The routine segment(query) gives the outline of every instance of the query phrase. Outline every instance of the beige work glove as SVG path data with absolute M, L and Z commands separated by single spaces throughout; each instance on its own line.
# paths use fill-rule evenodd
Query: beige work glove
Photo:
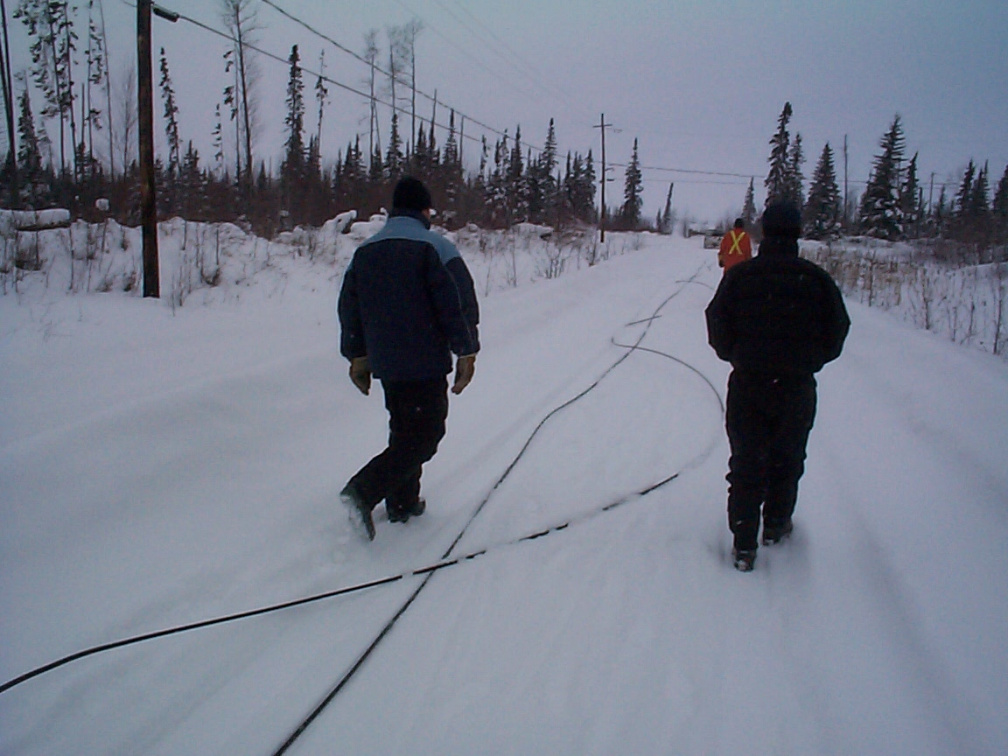
M 457 357 L 454 383 L 451 390 L 455 394 L 460 394 L 470 383 L 474 375 L 476 354 L 470 354 Z
M 369 365 L 368 356 L 351 359 L 349 371 L 349 376 L 354 385 L 365 395 L 369 394 L 371 383 L 371 373 Z

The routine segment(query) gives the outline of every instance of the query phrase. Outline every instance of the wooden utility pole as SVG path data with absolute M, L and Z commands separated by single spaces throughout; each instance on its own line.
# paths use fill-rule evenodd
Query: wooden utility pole
M 3 38 L 0 50 L 0 73 L 4 98 L 5 114 L 9 140 L 9 155 L 8 159 L 12 170 L 11 183 L 11 207 L 17 207 L 18 186 L 16 136 L 14 121 L 15 98 L 10 61 L 9 46 L 9 35 L 7 25 L 6 9 L 4 0 L 0 0 L 0 19 L 2 23 Z
M 600 242 L 605 242 L 605 228 L 606 208 L 605 187 L 607 182 L 606 151 L 605 136 L 606 128 L 613 125 L 605 122 L 604 113 L 602 113 L 600 119 L 600 124 L 594 128 L 600 128 L 601 134 L 601 159 L 602 163 L 601 178 L 601 210 L 599 218 L 600 238 Z
M 138 0 L 137 5 L 138 98 L 138 116 L 140 187 L 143 253 L 143 297 L 160 297 L 156 201 L 154 167 L 153 100 L 151 41 L 151 0 Z
M 847 136 L 845 133 L 844 140 L 844 214 L 842 226 L 845 230 L 847 230 L 849 213 L 848 204 L 848 147 Z

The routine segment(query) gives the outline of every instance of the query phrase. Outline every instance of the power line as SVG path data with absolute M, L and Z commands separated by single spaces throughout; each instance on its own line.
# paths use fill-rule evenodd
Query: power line
M 489 39 L 488 48 L 493 52 L 505 63 L 509 65 L 517 72 L 522 75 L 534 86 L 542 89 L 544 93 L 552 98 L 561 98 L 573 110 L 578 108 L 567 98 L 567 93 L 551 85 L 550 79 L 534 68 L 531 64 L 515 51 L 489 27 L 481 21 L 462 3 L 456 0 L 452 3 L 474 23 L 478 30 L 462 19 L 446 6 L 444 0 L 432 0 L 466 29 L 475 35 L 480 36 L 481 30 L 485 36 L 482 37 L 485 42 Z
M 689 174 L 715 176 L 748 179 L 763 179 L 764 176 L 757 174 L 747 174 L 727 172 L 690 169 L 642 165 L 638 167 L 643 170 Z M 614 162 L 609 164 L 615 167 L 627 168 L 627 164 Z
M 449 46 L 453 48 L 496 79 L 512 87 L 521 94 L 530 97 L 536 97 L 535 93 L 530 90 L 520 86 L 515 82 L 502 76 L 496 71 L 491 68 L 481 59 L 463 47 L 452 37 L 444 33 L 436 26 L 426 20 L 402 0 L 394 0 L 399 6 L 421 21 Z M 449 11 L 445 9 L 452 17 L 472 34 L 478 36 L 474 30 Z M 486 41 L 482 40 L 489 48 L 490 46 Z M 533 84 L 539 83 L 533 80 Z
M 261 0 L 267 5 L 316 36 L 332 44 L 337 48 L 370 67 L 371 63 L 359 55 L 302 19 L 281 8 L 272 0 Z M 436 92 L 432 95 L 418 88 L 416 92 L 430 102 L 447 107 L 463 119 L 498 137 L 509 139 L 508 133 L 492 126 L 452 105 L 438 100 Z M 428 25 L 434 33 L 472 60 L 497 80 L 506 81 L 497 73 L 488 67 L 481 61 L 456 44 L 454 40 L 444 34 L 435 26 L 430 24 L 401 0 L 394 0 L 398 5 Z M 459 138 L 480 144 L 480 138 L 459 132 Z M 392 74 L 376 64 L 374 69 L 386 77 L 392 78 Z M 431 119 L 424 119 L 448 132 L 450 127 Z M 525 146 L 537 154 L 542 154 L 542 148 L 527 143 Z M 412 83 L 396 77 L 396 81 L 411 88 Z M 410 111 L 396 106 L 396 110 L 405 113 Z M 376 99 L 381 104 L 392 107 L 388 102 Z M 470 32 L 472 29 L 460 21 Z M 526 94 L 532 94 L 525 90 L 518 89 Z M 509 82 L 513 87 L 515 82 Z M 369 100 L 371 95 L 365 95 Z
M 372 63 L 304 21 L 276 5 L 272 0 L 261 0 L 267 5 L 301 26 L 313 34 L 335 46 L 339 50 L 348 54 L 370 67 Z M 486 130 L 503 137 L 505 133 L 456 108 L 442 102 L 441 104 L 453 110 L 467 120 Z M 436 96 L 431 95 L 417 88 L 416 92 L 432 103 L 437 102 Z M 384 76 L 392 78 L 392 74 L 376 64 L 374 69 Z M 406 86 L 411 86 L 411 83 L 396 77 L 396 81 Z M 382 104 L 392 108 L 391 104 L 377 98 L 373 98 Z M 372 99 L 370 94 L 365 94 L 352 90 L 368 99 Z M 406 109 L 396 106 L 396 110 L 406 113 Z M 480 141 L 475 137 L 464 137 L 475 141 Z M 434 124 L 446 129 L 443 124 Z
M 409 109 L 389 102 L 325 75 L 310 68 L 301 66 L 302 72 L 315 76 L 326 82 L 358 96 L 367 101 L 374 101 L 402 114 L 409 114 Z M 181 13 L 174 14 L 178 19 L 189 23 L 208 32 L 227 40 L 233 44 L 239 44 L 237 39 L 229 34 Z M 243 39 L 241 43 L 243 47 L 254 51 L 273 61 L 280 63 L 286 66 L 290 63 L 289 59 L 268 51 Z M 467 120 L 499 136 L 506 137 L 507 134 L 466 114 L 456 110 L 456 112 Z M 476 136 L 459 134 L 460 138 L 468 139 L 474 142 L 481 142 Z M 451 128 L 432 120 L 432 124 L 447 130 Z M 327 37 L 316 31 L 311 30 L 329 41 Z M 434 97 L 423 95 L 434 101 Z M 262 0 L 271 5 L 268 0 Z
M 748 180 L 765 179 L 764 175 L 672 167 L 652 166 L 639 166 L 644 171 L 742 179 Z M 400 113 L 407 114 L 411 111 L 405 107 L 396 105 L 302 65 L 301 70 L 367 101 L 373 101 Z M 367 60 L 322 32 L 276 5 L 272 0 L 261 1 L 296 23 L 363 63 L 371 65 Z M 229 34 L 184 14 L 167 10 L 162 6 L 157 7 L 161 11 L 224 39 L 233 44 L 238 44 L 238 40 Z M 506 139 L 510 138 L 507 132 L 493 127 L 446 103 L 440 103 L 465 119 L 491 133 Z M 241 45 L 287 67 L 289 59 L 266 50 L 243 39 Z M 705 182 L 684 180 L 680 183 L 720 185 L 738 185 L 738 182 Z M 956 181 L 936 182 L 934 186 L 955 188 L 960 185 Z M 470 134 L 459 133 L 458 138 L 480 143 L 481 139 Z M 607 167 L 627 169 L 628 164 L 609 161 Z M 543 149 L 526 142 L 524 146 L 536 153 L 541 153 Z M 417 93 L 435 103 L 436 97 L 418 89 Z M 447 131 L 450 127 L 431 119 L 424 119 Z M 867 185 L 868 181 L 851 179 L 850 184 Z M 378 65 L 375 69 L 386 76 L 392 76 Z M 123 4 L 135 8 L 135 4 L 122 0 Z M 399 79 L 404 85 L 409 83 Z

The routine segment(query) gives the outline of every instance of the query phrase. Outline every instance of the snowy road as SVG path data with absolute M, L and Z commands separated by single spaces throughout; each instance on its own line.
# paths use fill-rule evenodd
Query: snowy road
M 364 400 L 351 385 L 336 351 L 335 282 L 308 269 L 279 296 L 180 310 L 110 296 L 60 299 L 42 309 L 0 300 L 0 683 L 60 657 L 105 642 L 410 571 L 437 561 L 464 529 L 454 555 L 487 549 L 486 555 L 437 572 L 348 684 L 293 745 L 290 754 L 367 753 L 456 754 L 1002 754 L 1008 752 L 1008 553 L 1003 546 L 1008 517 L 1008 366 L 1001 360 L 954 346 L 854 304 L 846 353 L 820 375 L 820 402 L 792 540 L 760 551 L 754 574 L 731 570 L 724 509 L 727 450 L 721 409 L 727 370 L 706 344 L 702 312 L 720 276 L 710 253 L 685 240 L 652 238 L 643 249 L 590 269 L 483 298 L 482 352 L 472 387 L 452 401 L 448 435 L 423 478 L 429 513 L 403 526 L 381 522 L 373 545 L 356 542 L 334 498 L 346 479 L 383 444 L 386 422 L 379 392 Z M 425 578 L 417 576 L 349 596 L 135 645 L 72 662 L 0 694 L 0 754 L 271 754 L 330 691 Z M 608 512 L 603 507 L 678 472 L 675 481 Z M 596 387 L 534 431 L 543 418 L 603 377 Z M 516 539 L 570 521 L 572 526 L 530 542 Z M 531 436 L 528 449 L 499 487 L 491 490 Z

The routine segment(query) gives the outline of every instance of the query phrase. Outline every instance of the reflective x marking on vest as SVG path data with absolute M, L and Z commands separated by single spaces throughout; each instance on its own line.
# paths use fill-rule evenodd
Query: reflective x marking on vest
M 740 248 L 740 242 L 745 232 L 740 233 L 737 237 L 734 230 L 730 231 L 732 239 L 732 245 L 728 253 L 730 256 L 734 254 L 742 255 L 742 252 Z

